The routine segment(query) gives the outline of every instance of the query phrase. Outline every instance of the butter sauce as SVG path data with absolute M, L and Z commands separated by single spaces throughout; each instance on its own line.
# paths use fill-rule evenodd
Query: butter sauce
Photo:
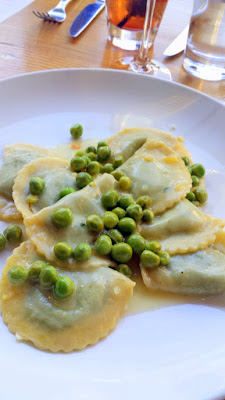
M 184 304 L 199 304 L 214 307 L 216 307 L 225 311 L 225 293 L 220 295 L 210 296 L 204 296 L 182 295 L 147 289 L 144 284 L 141 275 L 140 271 L 135 269 L 131 279 L 135 281 L 136 283 L 133 294 L 127 306 L 126 315 L 133 315 L 138 314 L 143 312 L 156 310 L 165 307 L 174 306 Z

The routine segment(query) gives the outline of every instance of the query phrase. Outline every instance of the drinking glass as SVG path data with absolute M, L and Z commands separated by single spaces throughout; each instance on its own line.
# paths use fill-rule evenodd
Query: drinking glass
M 106 0 L 106 7 L 108 31 L 108 39 L 116 46 L 126 50 L 134 50 L 139 49 L 141 42 L 142 32 L 144 24 L 147 0 Z M 152 43 L 157 32 L 167 4 L 168 0 L 156 0 L 151 30 Z
M 214 81 L 225 79 L 225 0 L 194 0 L 194 4 L 193 11 L 190 23 L 187 44 L 183 66 L 191 74 L 202 79 Z
M 169 80 L 171 80 L 171 74 L 168 68 L 163 64 L 155 60 L 150 60 L 148 55 L 148 51 L 150 46 L 149 44 L 153 44 L 154 39 L 152 39 L 151 34 L 151 29 L 154 11 L 156 0 L 147 0 L 144 24 L 140 48 L 138 53 L 136 57 L 125 57 L 121 59 L 114 62 L 114 67 L 122 67 L 127 69 L 138 73 L 147 74 Z

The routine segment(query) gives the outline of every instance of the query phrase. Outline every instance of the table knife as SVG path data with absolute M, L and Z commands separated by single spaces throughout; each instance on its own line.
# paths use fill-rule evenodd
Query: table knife
M 165 50 L 163 53 L 164 56 L 170 57 L 178 54 L 184 50 L 186 46 L 188 34 L 189 26 L 186 26 L 185 28 L 175 39 Z
M 72 24 L 70 28 L 70 36 L 75 37 L 77 37 L 91 22 L 100 12 L 105 6 L 105 0 L 97 0 L 97 1 L 86 6 L 75 19 Z

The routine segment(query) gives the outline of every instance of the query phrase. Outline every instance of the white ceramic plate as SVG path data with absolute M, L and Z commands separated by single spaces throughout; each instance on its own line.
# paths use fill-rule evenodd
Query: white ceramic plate
M 206 305 L 186 304 L 164 308 L 126 317 L 121 321 L 115 331 L 98 344 L 83 351 L 65 355 L 42 352 L 26 344 L 17 342 L 14 335 L 10 334 L 6 326 L 0 320 L 0 398 L 8 400 L 64 399 L 119 400 L 126 398 L 148 400 L 200 400 L 221 399 L 225 397 L 225 314 L 223 309 Z M 206 184 L 209 194 L 209 200 L 206 210 L 215 216 L 225 218 L 224 152 L 225 146 L 225 109 L 222 104 L 202 94 L 179 85 L 129 73 L 106 70 L 58 70 L 31 74 L 18 77 L 0 82 L 0 147 L 2 151 L 4 145 L 21 142 L 50 147 L 69 140 L 69 127 L 78 121 L 84 125 L 84 138 L 94 137 L 101 138 L 108 136 L 126 127 L 140 126 L 145 127 L 151 126 L 168 131 L 175 127 L 172 133 L 183 137 L 195 161 L 202 162 L 207 168 Z M 1 267 L 8 254 L 1 252 Z M 1 223 L 0 232 L 5 226 Z

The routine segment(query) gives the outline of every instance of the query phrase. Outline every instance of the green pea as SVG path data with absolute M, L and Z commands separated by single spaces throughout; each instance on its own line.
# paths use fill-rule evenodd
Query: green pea
M 42 288 L 46 289 L 50 289 L 55 283 L 58 277 L 58 273 L 56 269 L 52 266 L 50 265 L 47 265 L 43 266 L 40 272 L 39 279 L 39 283 Z
M 134 219 L 137 223 L 138 222 L 142 219 L 143 216 L 143 212 L 141 206 L 138 204 L 133 204 L 128 207 L 127 206 L 126 212 L 126 216 L 127 216 Z
M 94 146 L 91 146 L 87 147 L 85 151 L 87 152 L 85 153 L 93 153 L 97 154 L 97 151 L 95 147 Z
M 131 234 L 135 231 L 136 227 L 136 222 L 131 218 L 126 217 L 119 220 L 117 228 L 124 234 Z
M 104 225 L 102 220 L 99 216 L 92 214 L 94 215 L 89 215 L 86 220 L 86 224 L 88 229 L 91 231 L 96 232 L 98 232 L 104 228 Z
M 192 204 L 196 206 L 197 207 L 199 207 L 200 203 L 199 201 L 192 201 Z
M 3 250 L 5 247 L 6 243 L 6 239 L 3 234 L 0 233 L 0 250 Z
M 82 158 L 86 160 L 86 168 L 87 168 L 91 161 L 89 157 L 86 155 L 85 154 Z
M 92 252 L 91 247 L 86 243 L 79 243 L 81 244 L 77 245 L 74 251 L 74 253 L 73 255 L 75 260 L 79 261 L 77 262 L 82 262 L 87 261 L 91 258 Z
M 96 253 L 100 255 L 106 255 L 110 254 L 112 247 L 112 242 L 110 237 L 106 235 L 101 235 L 96 241 L 94 246 L 95 248 Z
M 202 188 L 199 188 L 195 190 L 194 193 L 196 197 L 197 201 L 199 201 L 199 203 L 205 203 L 207 201 L 208 197 L 207 191 L 206 190 Z
M 124 162 L 125 161 L 123 156 L 119 155 L 120 156 L 116 156 L 113 161 L 113 165 L 114 169 L 115 169 L 122 165 Z
M 192 175 L 191 179 L 192 177 L 192 186 L 195 187 L 199 186 L 200 185 L 200 181 L 198 177 L 194 175 Z
M 62 189 L 59 194 L 59 197 L 62 198 L 69 194 L 73 193 L 76 191 L 71 187 L 67 187 L 63 189 Z
M 111 252 L 112 258 L 116 261 L 120 263 L 125 263 L 129 261 L 132 257 L 132 250 L 131 246 L 127 243 L 116 243 L 116 244 L 112 246 L 112 250 Z
M 38 195 L 42 193 L 45 187 L 45 182 L 42 178 L 38 177 L 32 177 L 29 182 L 29 187 L 30 193 L 34 195 Z
M 87 164 L 87 162 L 85 158 L 84 157 L 80 157 L 76 155 L 71 159 L 70 165 L 72 170 L 78 172 L 79 172 L 84 169 L 86 168 Z
M 135 202 L 141 206 L 143 210 L 149 208 L 151 205 L 152 201 L 150 197 L 148 196 L 141 196 L 136 200 L 137 201 Z
M 41 269 L 47 265 L 45 262 L 38 260 L 31 264 L 31 265 L 28 270 L 28 279 L 34 281 L 38 281 L 40 275 Z
M 108 173 L 110 174 L 114 169 L 112 164 L 110 163 L 105 163 L 107 164 L 103 165 L 102 170 L 103 173 Z
M 146 242 L 144 238 L 141 235 L 137 234 L 131 234 L 127 240 L 127 242 L 131 247 L 134 253 L 139 254 L 140 254 L 145 250 L 146 246 Z
M 119 220 L 118 216 L 114 213 L 110 211 L 108 211 L 104 213 L 103 218 L 102 216 L 103 222 L 105 227 L 110 229 L 115 227 L 118 224 Z
M 96 161 L 97 159 L 97 154 L 93 152 L 89 152 L 88 154 L 87 152 L 87 157 L 92 161 Z
M 132 274 L 132 270 L 130 269 L 128 265 L 124 264 L 120 264 L 115 267 L 116 270 L 129 278 L 130 278 Z
M 170 260 L 170 256 L 168 252 L 158 252 L 158 256 L 160 257 L 160 264 L 164 265 L 164 266 L 168 265 Z
M 119 207 L 117 207 L 113 209 L 112 212 L 114 212 L 118 217 L 120 219 L 124 218 L 126 216 L 126 212 L 123 208 Z
M 75 286 L 73 281 L 70 278 L 66 277 L 59 277 L 56 281 L 54 288 L 54 294 L 56 298 L 62 300 L 67 299 L 73 294 L 75 290 Z
M 85 151 L 81 150 L 79 150 L 74 154 L 77 156 L 81 157 L 85 156 Z
M 190 174 L 192 174 L 192 170 L 191 166 L 187 166 L 187 168 Z
M 103 195 L 101 199 L 102 204 L 104 208 L 109 209 L 114 208 L 117 204 L 119 196 L 118 197 L 118 192 L 114 190 L 110 190 L 103 194 Z
M 112 172 L 111 171 L 111 176 L 112 174 L 114 178 L 118 181 L 124 176 L 124 173 L 120 170 L 116 170 Z
M 104 161 L 108 160 L 108 159 L 110 156 L 111 155 L 111 151 L 109 147 L 107 146 L 102 146 L 98 148 L 97 151 L 98 158 L 100 161 Z
M 15 243 L 21 240 L 22 235 L 22 231 L 20 227 L 16 225 L 9 225 L 4 231 L 3 233 L 8 242 L 13 243 Z
M 123 177 L 121 177 L 119 181 L 119 186 L 121 190 L 128 190 L 130 188 L 131 182 L 129 177 L 125 176 Z
M 83 132 L 83 128 L 81 124 L 77 124 L 73 125 L 70 129 L 70 132 L 73 138 L 76 139 L 82 136 Z
M 53 213 L 51 218 L 54 225 L 55 225 L 60 228 L 68 227 L 68 226 L 72 224 L 73 220 L 73 215 L 71 210 L 67 208 L 60 208 L 53 212 Z
M 107 231 L 107 235 L 111 238 L 114 243 L 118 243 L 123 242 L 123 235 L 118 231 L 120 230 L 115 229 L 111 229 Z
M 30 205 L 35 204 L 37 202 L 38 198 L 38 196 L 36 195 L 28 195 L 26 199 L 27 204 Z
M 122 209 L 127 209 L 128 207 L 134 203 L 134 201 L 132 197 L 133 196 L 127 195 L 125 195 L 121 197 L 118 202 L 119 207 L 124 208 Z
M 186 166 L 189 166 L 190 162 L 189 158 L 185 156 L 181 157 L 181 158 L 184 162 Z
M 66 260 L 72 256 L 73 251 L 72 247 L 69 243 L 65 242 L 58 242 L 54 247 L 54 252 L 56 257 L 60 260 Z
M 146 223 L 146 224 L 150 224 L 153 221 L 154 217 L 154 212 L 151 210 L 145 209 L 147 210 L 143 210 L 143 214 L 142 221 Z
M 160 252 L 161 248 L 161 244 L 157 241 L 152 241 L 148 243 L 147 242 L 146 249 L 152 252 L 156 253 Z
M 148 268 L 152 268 L 157 267 L 160 263 L 160 257 L 156 254 L 153 252 L 148 250 L 144 250 L 141 255 L 140 258 L 142 266 Z
M 191 168 L 192 170 L 192 175 L 196 175 L 198 178 L 202 178 L 205 174 L 205 169 L 203 165 L 201 164 L 193 164 Z
M 100 166 L 99 162 L 95 161 L 91 161 L 87 168 L 88 173 L 91 175 L 96 175 L 100 173 Z
M 8 278 L 11 283 L 17 286 L 19 286 L 23 284 L 27 279 L 28 274 L 26 269 L 24 267 L 17 265 L 16 265 L 9 269 L 8 274 Z
M 91 175 L 86 172 L 79 172 L 76 177 L 76 184 L 78 188 L 78 189 L 82 189 L 83 188 L 93 181 L 93 179 Z
M 188 194 L 187 192 L 186 198 L 190 201 L 195 201 L 196 199 L 196 197 L 194 193 L 193 192 L 189 192 Z
M 97 145 L 97 149 L 98 148 L 105 146 L 108 146 L 106 142 L 104 141 L 99 141 Z

